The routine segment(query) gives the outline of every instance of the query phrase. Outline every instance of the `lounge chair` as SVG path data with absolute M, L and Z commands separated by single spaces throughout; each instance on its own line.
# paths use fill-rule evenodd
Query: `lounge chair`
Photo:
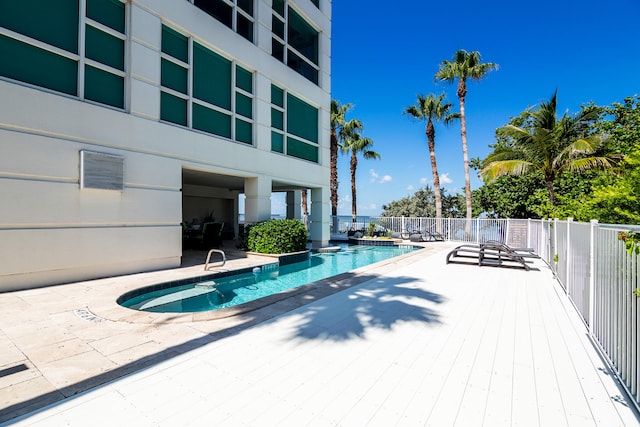
M 534 253 L 532 248 L 520 248 L 514 249 L 500 242 L 494 241 L 490 241 L 479 244 L 464 244 L 455 248 L 447 254 L 446 263 L 471 264 L 475 264 L 479 266 L 493 266 L 522 268 L 528 271 L 530 267 L 525 259 L 530 258 L 540 258 Z

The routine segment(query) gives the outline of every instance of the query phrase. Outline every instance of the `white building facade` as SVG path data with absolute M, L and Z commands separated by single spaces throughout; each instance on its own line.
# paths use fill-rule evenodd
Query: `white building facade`
M 253 223 L 271 218 L 271 193 L 287 192 L 287 217 L 300 217 L 300 190 L 310 189 L 310 237 L 315 247 L 329 243 L 329 184 L 331 0 L 22 0 L 0 4 L 0 169 L 0 291 L 11 290 L 179 266 L 183 249 L 184 225 L 205 216 L 225 223 L 234 235 L 238 234 L 239 200 L 244 197 L 245 223 Z

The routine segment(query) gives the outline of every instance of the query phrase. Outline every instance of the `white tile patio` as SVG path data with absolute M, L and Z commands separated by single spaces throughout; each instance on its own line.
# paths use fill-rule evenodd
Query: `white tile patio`
M 444 260 L 449 244 L 437 249 L 390 264 L 360 284 L 243 329 L 123 377 L 14 420 L 17 426 L 102 425 L 171 426 L 179 425 L 252 426 L 495 426 L 512 425 L 535 426 L 638 426 L 639 419 L 588 338 L 586 329 L 547 267 L 538 259 L 533 271 L 445 264 Z

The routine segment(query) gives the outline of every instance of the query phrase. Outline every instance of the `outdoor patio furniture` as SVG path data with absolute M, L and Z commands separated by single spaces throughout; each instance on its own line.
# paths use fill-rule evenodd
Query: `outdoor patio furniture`
M 464 244 L 455 248 L 447 254 L 446 263 L 468 264 L 482 266 L 492 266 L 516 268 L 522 268 L 528 272 L 530 268 L 527 258 L 539 258 L 531 248 L 512 248 L 507 245 L 500 242 L 495 241 L 476 244 Z

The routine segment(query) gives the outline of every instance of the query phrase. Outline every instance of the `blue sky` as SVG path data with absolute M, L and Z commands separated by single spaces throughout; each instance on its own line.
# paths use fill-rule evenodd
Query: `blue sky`
M 416 103 L 418 93 L 447 93 L 447 100 L 459 108 L 454 86 L 434 82 L 433 78 L 442 60 L 451 59 L 455 50 L 480 51 L 483 62 L 497 63 L 500 67 L 481 82 L 469 82 L 466 100 L 467 128 L 470 157 L 484 157 L 494 141 L 494 131 L 528 107 L 549 99 L 558 88 L 558 112 L 576 113 L 582 104 L 592 101 L 599 105 L 607 105 L 640 92 L 640 38 L 637 31 L 637 20 L 640 15 L 640 0 L 618 0 L 611 2 L 588 0 L 541 0 L 533 2 L 503 1 L 476 1 L 440 2 L 421 0 L 394 3 L 380 0 L 334 0 L 332 28 L 332 98 L 355 106 L 346 117 L 360 119 L 365 127 L 363 135 L 374 139 L 373 149 L 381 155 L 381 160 L 359 160 L 356 180 L 357 184 L 358 215 L 379 215 L 382 211 L 382 205 L 412 194 L 419 188 L 432 183 L 424 125 L 402 114 L 405 107 Z M 441 125 L 436 127 L 436 153 L 442 185 L 451 193 L 465 191 L 459 123 L 448 128 Z M 339 215 L 349 215 L 351 211 L 349 155 L 339 157 Z M 482 185 L 472 169 L 472 189 Z

